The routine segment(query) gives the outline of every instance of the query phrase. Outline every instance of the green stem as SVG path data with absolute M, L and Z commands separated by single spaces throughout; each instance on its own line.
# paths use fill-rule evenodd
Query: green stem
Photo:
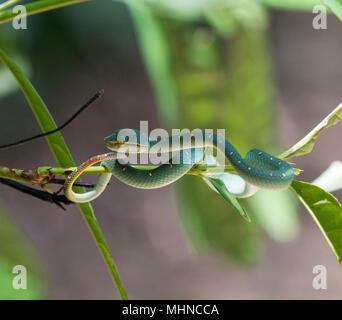
M 0 167 L 0 176 L 1 178 L 5 178 L 13 180 L 20 182 L 27 183 L 32 183 L 32 179 L 28 177 L 23 176 L 22 174 L 24 170 L 16 169 L 12 169 L 5 167 Z
M 26 9 L 27 16 L 31 15 L 51 10 L 71 5 L 88 1 L 91 1 L 89 0 L 39 0 L 41 1 L 36 1 L 32 3 L 25 5 Z M 17 15 L 18 14 L 13 13 L 13 9 L 9 9 L 2 12 L 0 12 L 0 24 L 8 22 L 13 20 Z M 10 1 L 14 1 L 16 0 L 12 0 Z
M 187 174 L 194 175 L 201 175 L 207 173 L 220 173 L 225 172 L 236 173 L 231 165 L 219 166 L 210 166 L 201 164 L 193 167 Z M 64 168 L 41 167 L 37 169 L 38 176 L 45 177 L 49 175 L 49 172 L 55 175 L 65 175 L 72 171 L 76 169 L 76 167 Z M 84 170 L 84 174 L 97 174 L 102 173 L 109 172 L 105 167 L 101 166 L 93 166 Z M 134 167 L 143 170 L 153 170 L 159 166 L 152 166 L 136 165 L 132 167 Z M 0 178 L 2 173 L 0 169 Z M 18 172 L 21 170 L 17 170 Z
M 2 10 L 11 6 L 20 1 L 22 0 L 9 0 L 1 4 L 0 5 L 0 10 Z

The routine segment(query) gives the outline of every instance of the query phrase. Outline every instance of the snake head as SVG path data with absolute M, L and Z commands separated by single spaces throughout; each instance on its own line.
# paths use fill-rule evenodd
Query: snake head
M 150 145 L 148 136 L 142 132 L 136 129 L 118 129 L 112 134 L 104 138 L 104 140 L 107 148 L 113 151 L 119 152 L 146 153 L 148 152 Z

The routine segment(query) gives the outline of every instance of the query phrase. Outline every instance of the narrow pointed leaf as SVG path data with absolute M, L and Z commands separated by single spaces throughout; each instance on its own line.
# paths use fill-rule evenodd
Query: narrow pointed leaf
M 234 196 L 230 194 L 225 185 L 221 180 L 214 178 L 207 178 L 210 182 L 223 197 L 226 200 L 234 207 L 235 207 L 242 217 L 246 219 L 249 223 L 251 221 L 247 213 Z
M 337 107 L 326 117 L 310 132 L 302 139 L 289 149 L 277 157 L 283 159 L 287 159 L 300 156 L 307 154 L 311 152 L 313 148 L 317 138 L 322 131 L 336 124 L 342 120 L 342 103 L 340 103 L 338 107 Z
M 304 182 L 294 180 L 290 188 L 302 203 L 311 215 L 325 237 L 336 256 L 340 264 L 342 263 L 342 221 L 341 206 L 335 197 L 317 186 Z

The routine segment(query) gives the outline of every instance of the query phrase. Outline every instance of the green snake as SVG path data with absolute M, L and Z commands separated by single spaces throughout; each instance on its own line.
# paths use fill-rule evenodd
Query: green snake
M 112 175 L 124 183 L 137 188 L 148 189 L 160 188 L 174 182 L 182 177 L 195 165 L 203 160 L 205 147 L 213 147 L 223 152 L 238 175 L 248 183 L 259 188 L 278 190 L 288 188 L 294 177 L 293 168 L 287 162 L 258 149 L 251 149 L 244 158 L 237 151 L 232 144 L 219 135 L 203 132 L 197 133 L 196 137 L 190 133 L 174 136 L 164 139 L 151 140 L 142 132 L 132 129 L 126 129 L 134 133 L 133 138 L 128 140 L 121 137 L 122 130 L 118 130 L 104 139 L 107 148 L 114 152 L 92 157 L 82 164 L 67 177 L 64 187 L 65 196 L 70 200 L 77 203 L 88 202 L 98 197 L 105 189 Z M 120 159 L 126 159 L 122 148 L 134 154 L 172 153 L 168 161 L 151 170 L 145 170 L 137 169 L 128 164 L 121 163 Z M 94 188 L 90 192 L 76 193 L 72 190 L 73 184 L 88 167 L 100 162 L 111 172 L 101 173 Z M 175 144 L 177 140 L 183 142 Z M 173 160 L 177 157 L 177 161 Z

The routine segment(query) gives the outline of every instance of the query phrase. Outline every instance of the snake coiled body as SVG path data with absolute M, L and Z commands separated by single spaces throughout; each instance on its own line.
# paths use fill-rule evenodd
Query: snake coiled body
M 195 165 L 203 159 L 204 153 L 204 148 L 213 147 L 222 151 L 239 176 L 247 182 L 261 188 L 277 190 L 288 188 L 294 177 L 293 168 L 285 161 L 258 149 L 252 149 L 243 158 L 229 141 L 216 134 L 203 132 L 189 133 L 170 137 L 165 139 L 151 140 L 138 130 L 126 129 L 135 133 L 135 139 L 128 141 L 119 136 L 120 130 L 105 138 L 106 145 L 110 150 L 118 152 L 95 157 L 79 166 L 68 178 L 65 184 L 65 194 L 68 199 L 74 202 L 85 202 L 92 201 L 102 193 L 110 178 L 110 174 L 106 173 L 100 174 L 94 190 L 83 194 L 78 194 L 72 191 L 72 185 L 85 169 L 97 162 L 102 161 L 102 165 L 106 167 L 114 176 L 124 183 L 137 188 L 148 189 L 159 188 L 174 182 L 182 177 Z M 169 161 L 152 170 L 142 170 L 134 168 L 128 164 L 121 164 L 117 158 L 122 147 L 129 147 L 130 152 L 137 153 L 170 153 Z

